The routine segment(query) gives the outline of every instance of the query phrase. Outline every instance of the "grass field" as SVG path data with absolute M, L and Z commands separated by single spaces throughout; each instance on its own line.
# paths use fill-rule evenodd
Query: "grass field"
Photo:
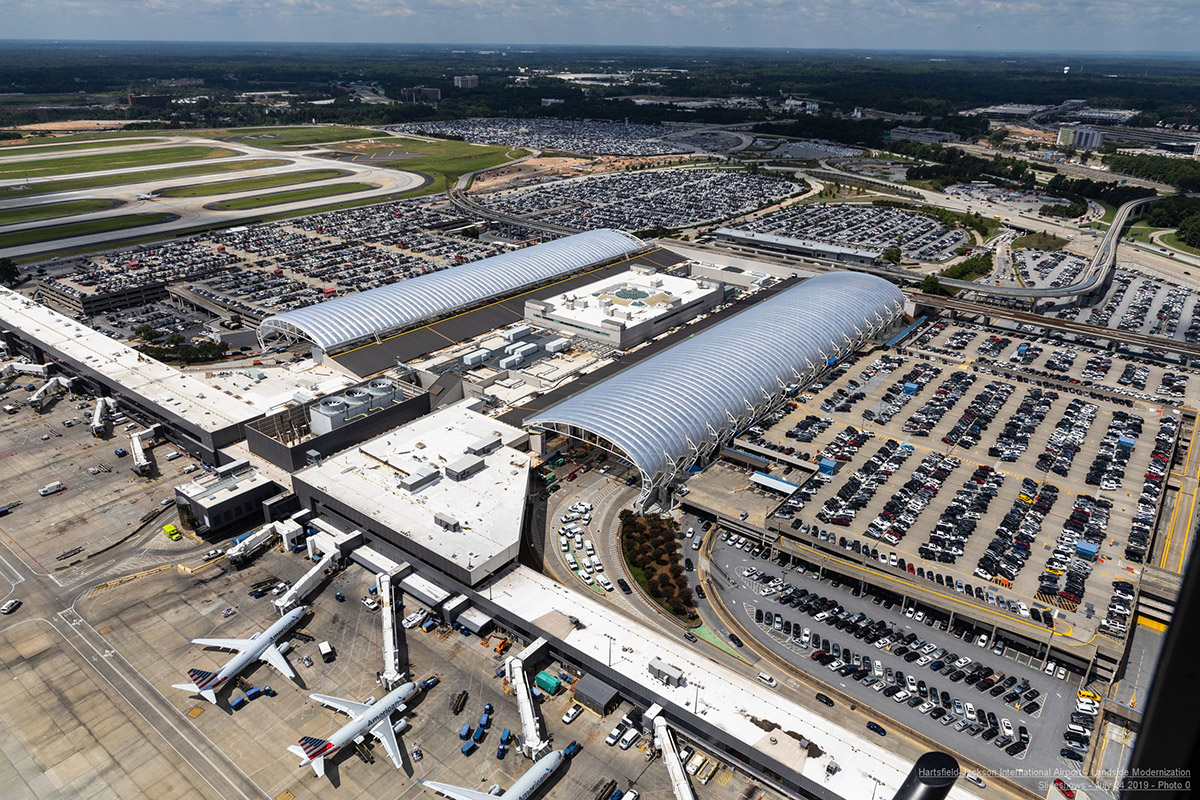
M 187 145 L 126 152 L 81 155 L 39 160 L 16 161 L 0 163 L 0 178 L 48 177 L 87 172 L 156 165 L 219 158 L 239 155 L 236 151 L 218 147 L 192 146 Z
M 53 203 L 0 210 L 0 225 L 9 225 L 87 213 L 104 210 L 115 207 L 121 203 L 111 200 L 81 200 L 59 203 Z
M 138 139 L 125 139 L 81 142 L 68 144 L 49 145 L 34 147 L 19 147 L 19 142 L 7 145 L 0 141 L 0 158 L 13 158 L 23 156 L 34 156 L 46 153 L 122 146 L 157 142 L 159 139 L 142 138 Z
M 291 162 L 281 159 L 262 159 L 258 160 L 212 164 L 198 164 L 171 169 L 151 170 L 125 174 L 115 174 L 57 180 L 31 184 L 25 187 L 8 186 L 0 188 L 0 199 L 22 196 L 32 196 L 61 192 L 145 182 L 162 181 L 221 173 L 244 171 L 280 166 Z
M 317 198 L 333 196 L 368 190 L 374 188 L 372 184 L 356 183 L 342 183 L 310 187 L 247 197 L 213 203 L 206 207 L 215 210 L 243 210 L 254 209 Z
M 455 141 L 424 141 L 393 136 L 386 144 L 349 146 L 338 148 L 346 152 L 367 153 L 382 150 L 401 150 L 418 156 L 382 163 L 391 168 L 424 174 L 432 177 L 432 183 L 412 192 L 408 196 L 442 193 L 463 174 L 496 166 L 528 154 L 524 149 L 511 151 L 504 146 L 478 145 Z
M 71 238 L 109 231 L 140 227 L 166 222 L 176 218 L 175 214 L 159 213 L 147 213 L 118 216 L 83 222 L 69 223 L 13 232 L 6 234 L 0 234 L 0 252 L 5 248 Z
M 332 169 L 319 170 L 315 169 L 281 174 L 216 182 L 212 183 L 178 187 L 165 190 L 159 193 L 165 197 L 191 197 L 224 194 L 298 184 L 346 176 L 354 173 L 346 170 Z
M 328 125 L 330 126 L 229 129 L 225 131 L 215 132 L 221 140 L 233 143 L 240 142 L 268 149 L 358 140 L 370 138 L 385 138 L 390 135 L 380 131 L 344 126 Z
M 1195 256 L 1200 256 L 1200 248 L 1191 247 L 1178 239 L 1175 231 L 1165 234 L 1158 239 L 1169 248 L 1177 250 L 1183 253 Z
M 1038 232 L 1019 237 L 1012 242 L 1012 247 L 1052 251 L 1060 250 L 1068 244 L 1068 240 L 1045 232 Z

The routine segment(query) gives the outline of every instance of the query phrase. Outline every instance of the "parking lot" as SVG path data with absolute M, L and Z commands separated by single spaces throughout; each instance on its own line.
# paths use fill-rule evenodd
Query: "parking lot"
M 1152 422 L 1150 412 L 1025 384 L 1017 379 L 909 358 L 891 370 L 886 361 L 865 357 L 849 367 L 842 379 L 813 394 L 763 434 L 748 433 L 752 442 L 784 448 L 800 445 L 811 459 L 825 458 L 836 465 L 834 474 L 815 478 L 783 504 L 775 516 L 802 539 L 804 522 L 832 532 L 830 544 L 878 563 L 880 569 L 926 578 L 948 595 L 1039 623 L 1048 608 L 1059 621 L 1046 624 L 1074 629 L 1072 636 L 1085 641 L 1100 623 L 1114 589 L 1110 584 L 1143 556 L 1161 497 L 1162 479 L 1173 455 L 1179 420 L 1172 415 Z M 811 416 L 831 422 L 808 443 L 796 439 Z M 1093 541 L 1102 564 L 1074 555 L 1082 538 Z M 916 365 L 942 371 L 924 384 L 911 379 Z M 892 406 L 905 397 L 909 401 L 890 417 Z M 863 548 L 878 551 L 879 556 L 863 557 Z M 1101 482 L 1109 487 L 1106 494 L 1096 492 Z M 1070 577 L 1081 573 L 1083 586 Z
M 803 190 L 803 184 L 773 175 L 756 175 L 725 169 L 662 169 L 604 176 L 579 178 L 532 188 L 475 196 L 479 201 L 498 212 L 579 230 L 609 228 L 630 231 L 686 227 L 748 213 L 763 204 L 784 198 Z
M 386 127 L 396 132 L 461 139 L 467 141 L 521 148 L 545 150 L 558 150 L 576 153 L 600 155 L 648 156 L 688 152 L 687 148 L 657 139 L 687 129 L 682 126 L 630 124 L 594 120 L 584 121 L 541 119 L 474 119 L 468 120 L 411 123 Z
M 910 606 L 903 607 L 887 594 L 862 594 L 856 583 L 841 583 L 810 568 L 784 567 L 717 538 L 706 558 L 723 605 L 754 638 L 756 647 L 768 649 L 796 670 L 830 687 L 834 705 L 848 701 L 875 709 L 878 722 L 885 731 L 897 722 L 1035 790 L 1047 774 L 1064 776 L 1076 786 L 1082 781 L 1077 762 L 1059 754 L 1075 697 L 1075 684 L 1043 673 L 1039 662 L 1030 663 L 1027 655 L 987 639 L 981 648 L 973 630 L 942 627 Z M 1022 728 L 1028 737 L 1027 747 L 1020 748 Z
M 483 241 L 453 232 L 469 224 L 449 204 L 410 201 L 321 213 L 298 219 L 224 229 L 171 242 L 133 247 L 52 264 L 46 279 L 63 294 L 134 292 L 168 284 L 181 284 L 206 307 L 258 320 L 264 316 L 318 303 L 336 296 L 363 291 L 505 252 L 511 247 L 504 240 Z M 105 332 L 129 333 L 141 323 L 119 327 L 128 315 L 120 311 Z M 528 231 L 514 230 L 515 235 L 526 236 Z
M 1189 286 L 1122 266 L 1116 270 L 1112 286 L 1103 302 L 1087 308 L 1066 307 L 1047 309 L 1060 319 L 1072 319 L 1121 331 L 1136 331 L 1194 343 L 1200 340 L 1200 316 L 1196 315 L 1197 292 Z
M 969 242 L 966 232 L 949 228 L 934 218 L 914 211 L 849 204 L 812 204 L 795 206 L 757 218 L 738 227 L 743 230 L 817 241 L 841 246 L 867 248 L 880 251 L 894 246 L 899 247 L 905 257 L 922 261 L 945 261 L 954 255 L 957 249 Z

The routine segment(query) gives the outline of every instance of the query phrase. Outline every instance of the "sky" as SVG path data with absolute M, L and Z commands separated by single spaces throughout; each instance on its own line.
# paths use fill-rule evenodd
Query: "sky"
M 1123 0 L 706 0 L 702 2 L 679 0 L 0 0 L 6 38 L 183 41 L 246 41 L 636 45 L 953 50 L 1143 52 L 1200 53 L 1200 0 L 1154 0 L 1146 4 Z

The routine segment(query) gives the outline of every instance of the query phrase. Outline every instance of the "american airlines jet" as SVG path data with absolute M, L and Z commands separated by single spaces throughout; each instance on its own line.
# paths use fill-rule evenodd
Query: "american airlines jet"
M 544 782 L 552 776 L 565 759 L 564 752 L 557 749 L 536 762 L 506 791 L 498 795 L 427 780 L 420 780 L 423 785 L 452 800 L 527 800 L 534 795 Z
M 284 656 L 287 645 L 280 646 L 276 643 L 285 637 L 289 630 L 298 623 L 308 610 L 308 606 L 300 606 L 286 614 L 264 631 L 255 634 L 249 639 L 203 638 L 190 639 L 192 644 L 238 651 L 236 655 L 232 658 L 216 673 L 195 669 L 187 670 L 194 683 L 173 685 L 173 687 L 200 695 L 211 703 L 216 704 L 216 691 L 230 679 L 236 676 L 247 667 L 261 660 L 267 663 L 287 678 L 295 680 L 296 675 Z
M 372 704 L 365 704 L 325 695 L 315 694 L 309 695 L 312 699 L 348 715 L 352 719 L 330 736 L 329 740 L 308 736 L 303 737 L 298 744 L 289 746 L 289 751 L 302 758 L 300 766 L 310 765 L 318 777 L 325 775 L 324 759 L 333 755 L 349 743 L 360 741 L 368 732 L 383 745 L 398 770 L 403 766 L 401 753 L 395 735 L 404 729 L 406 722 L 402 718 L 393 726 L 390 716 L 396 712 L 403 712 L 407 707 L 406 703 L 420 691 L 417 684 L 410 682 L 399 686 L 379 701 Z

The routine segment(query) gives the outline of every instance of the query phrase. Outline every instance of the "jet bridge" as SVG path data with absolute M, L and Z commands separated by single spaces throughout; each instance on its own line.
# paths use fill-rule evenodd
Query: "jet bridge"
M 28 402 L 31 408 L 38 410 L 43 410 L 43 404 L 52 397 L 52 393 L 58 390 L 66 391 L 70 389 L 74 382 L 75 378 L 64 376 L 56 376 L 47 380 L 34 394 L 29 397 Z
M 396 623 L 397 607 L 394 600 L 393 578 L 398 579 L 405 571 L 399 566 L 377 575 L 377 582 L 383 629 L 383 669 L 379 677 L 389 690 L 399 684 L 404 676 L 399 669 L 399 644 L 397 636 Z
M 657 713 L 653 718 L 655 746 L 661 751 L 663 760 L 667 768 L 676 800 L 696 800 L 687 776 L 684 765 L 680 760 L 673 733 L 669 727 L 665 718 L 661 713 Z
M 158 425 L 154 425 L 146 429 L 130 434 L 130 450 L 133 457 L 133 467 L 136 474 L 144 476 L 149 474 L 153 465 L 150 459 L 147 449 L 147 443 L 152 442 L 158 435 Z
M 96 402 L 95 408 L 93 412 L 90 424 L 90 430 L 93 436 L 97 438 L 103 437 L 107 433 L 109 421 L 107 416 L 116 414 L 116 401 L 109 397 L 100 397 Z
M 541 758 L 550 752 L 550 744 L 544 737 L 530 689 L 529 680 L 524 667 L 524 662 L 521 656 L 533 649 L 545 646 L 546 640 L 539 638 L 517 656 L 509 657 L 506 662 L 507 675 L 516 697 L 523 730 L 522 752 L 526 757 L 536 760 Z

